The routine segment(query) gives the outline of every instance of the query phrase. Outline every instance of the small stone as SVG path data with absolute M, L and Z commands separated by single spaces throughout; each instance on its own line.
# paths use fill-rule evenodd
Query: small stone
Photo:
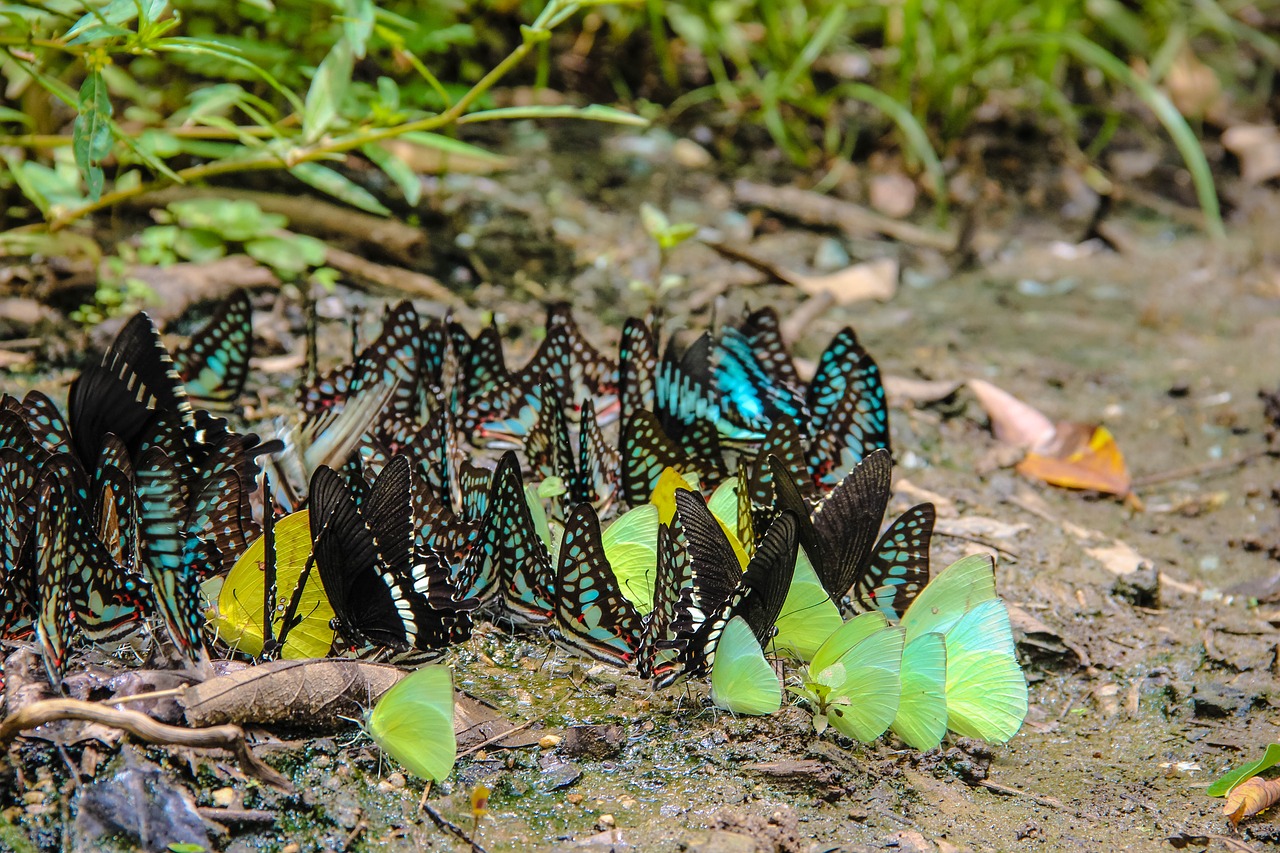
M 902 218 L 910 214 L 915 207 L 917 195 L 917 187 L 911 179 L 899 173 L 875 175 L 869 182 L 869 199 L 872 207 L 884 214 L 893 218 Z
M 585 797 L 584 795 L 578 792 L 568 793 L 565 801 L 572 805 L 579 805 L 584 801 Z
M 394 789 L 403 789 L 406 783 L 406 777 L 401 773 L 397 771 L 388 775 L 385 781 Z
M 560 744 L 562 739 L 560 736 L 552 734 L 548 734 L 539 739 L 538 744 L 541 749 L 553 749 Z
M 297 842 L 290 842 L 281 849 L 281 853 L 300 853 L 301 849 L 301 845 Z
M 821 241 L 816 251 L 812 262 L 814 269 L 818 272 L 829 273 L 844 269 L 852 263 L 850 256 L 843 246 L 838 240 L 828 237 Z
M 674 141 L 671 150 L 672 159 L 679 165 L 687 169 L 702 169 L 712 164 L 712 156 L 707 150 L 697 143 L 689 139 L 682 138 Z
M 1117 577 L 1111 589 L 1113 595 L 1137 607 L 1158 608 L 1160 604 L 1160 588 L 1159 573 L 1153 568 L 1148 566 Z
M 44 792 L 39 790 L 29 790 L 23 794 L 22 798 L 24 803 L 28 805 L 35 805 L 43 802 L 45 798 Z
M 544 768 L 540 780 L 540 787 L 547 792 L 567 788 L 577 783 L 582 778 L 582 770 L 575 765 L 567 762 L 558 762 Z
M 615 817 L 611 814 L 603 814 L 597 819 L 596 828 L 602 831 L 611 828 L 615 826 Z
M 1192 701 L 1195 716 L 1203 718 L 1225 718 L 1231 716 L 1243 716 L 1258 703 L 1261 697 L 1232 686 L 1214 682 L 1196 685 Z
M 219 808 L 230 808 L 234 803 L 236 799 L 236 792 L 234 788 L 228 787 L 223 787 L 212 792 L 211 798 L 214 805 Z
M 314 758 L 311 763 L 313 767 L 323 769 L 331 766 L 332 760 L 330 756 L 326 755 L 319 755 Z
M 620 725 L 584 725 L 571 727 L 565 734 L 562 751 L 571 757 L 602 760 L 614 757 L 621 752 L 625 741 L 625 733 Z

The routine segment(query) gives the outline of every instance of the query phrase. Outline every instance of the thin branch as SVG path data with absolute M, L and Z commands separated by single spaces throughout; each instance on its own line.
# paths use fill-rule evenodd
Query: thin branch
M 283 790 L 291 790 L 292 786 L 284 776 L 253 754 L 245 740 L 244 731 L 237 725 L 223 725 L 194 729 L 163 724 L 140 712 L 111 708 L 95 703 L 69 699 L 53 699 L 31 703 L 0 722 L 0 745 L 7 744 L 28 730 L 56 721 L 77 720 L 96 723 L 123 730 L 144 741 L 155 744 L 202 748 L 222 748 L 235 754 L 244 769 L 251 775 Z

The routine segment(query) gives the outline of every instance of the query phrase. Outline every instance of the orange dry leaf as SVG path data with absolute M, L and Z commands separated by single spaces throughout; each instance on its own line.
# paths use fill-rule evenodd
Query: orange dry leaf
M 1238 785 L 1228 793 L 1224 806 L 1224 813 L 1233 826 L 1238 825 L 1241 820 L 1258 814 L 1280 801 L 1280 780 L 1270 780 L 1255 776 Z
M 1122 496 L 1129 494 L 1131 481 L 1123 456 L 1110 432 L 1103 426 L 1091 427 L 1083 424 L 1061 423 L 1057 425 L 1054 442 L 1043 452 L 1030 452 L 1015 468 L 1019 473 L 1062 487 L 1097 491 Z

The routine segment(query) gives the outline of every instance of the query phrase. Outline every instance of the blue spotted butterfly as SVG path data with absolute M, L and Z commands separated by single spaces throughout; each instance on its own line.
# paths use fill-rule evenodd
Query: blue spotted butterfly
M 888 413 L 886 397 L 877 364 L 860 344 L 854 332 L 846 327 L 834 337 L 822 355 L 806 396 L 814 436 L 808 452 L 809 465 L 821 482 L 830 485 L 837 482 L 860 461 L 879 448 L 889 448 Z
M 633 605 L 620 591 L 617 579 L 604 553 L 598 517 L 590 503 L 579 503 L 567 519 L 557 565 L 556 637 L 561 643 L 601 661 L 626 668 L 635 661 L 641 644 L 641 617 Z
M 238 289 L 220 304 L 207 324 L 193 335 L 186 347 L 174 353 L 174 363 L 190 400 L 198 406 L 215 411 L 233 411 L 247 381 L 252 343 L 252 307 L 246 290 Z

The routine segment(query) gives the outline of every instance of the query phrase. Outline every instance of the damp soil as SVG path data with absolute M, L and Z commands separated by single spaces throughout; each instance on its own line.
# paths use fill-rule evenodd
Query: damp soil
M 1022 479 L 990 433 L 984 413 L 963 389 L 940 400 L 895 398 L 891 424 L 898 482 L 891 510 L 936 495 L 942 521 L 932 554 L 935 566 L 994 545 L 999 589 L 1013 607 L 1031 697 L 1027 724 L 1007 745 L 950 741 L 922 755 L 886 739 L 868 746 L 813 734 L 802 706 L 766 718 L 735 718 L 710 707 L 702 685 L 656 693 L 636 679 L 554 650 L 548 639 L 487 627 L 451 656 L 460 688 L 560 743 L 484 749 L 465 758 L 428 800 L 439 814 L 472 833 L 469 791 L 480 782 L 493 790 L 475 839 L 487 850 L 1159 850 L 1184 833 L 1221 850 L 1231 835 L 1260 850 L 1280 845 L 1280 825 L 1263 815 L 1233 834 L 1205 785 L 1280 737 L 1276 667 L 1280 599 L 1280 461 L 1266 454 L 1267 424 L 1258 392 L 1280 385 L 1280 293 L 1266 277 L 1265 227 L 1239 222 L 1226 243 L 1210 243 L 1188 227 L 1137 209 L 1116 212 L 1125 251 L 1078 242 L 1080 223 L 1009 203 L 986 216 L 978 267 L 954 273 L 943 255 L 811 227 L 735 204 L 732 177 L 671 163 L 669 140 L 658 134 L 622 137 L 575 153 L 532 131 L 510 144 L 532 166 L 509 174 L 443 179 L 433 193 L 435 272 L 466 295 L 458 316 L 473 327 L 493 314 L 517 353 L 531 350 L 545 300 L 569 299 L 589 339 L 611 351 L 621 319 L 659 305 L 672 325 L 696 328 L 767 303 L 790 321 L 797 357 L 812 360 L 838 328 L 851 324 L 888 377 L 933 380 L 987 379 L 1058 419 L 1106 423 L 1126 456 L 1142 506 Z M 275 826 L 236 825 L 216 843 L 226 851 L 466 849 L 417 811 L 422 785 L 397 773 L 355 727 L 325 737 L 262 731 L 262 755 L 291 776 L 298 792 L 286 796 L 244 781 L 227 762 L 157 749 L 140 752 L 207 807 L 227 787 L 240 807 L 275 812 Z M 902 284 L 889 302 L 832 306 L 808 316 L 803 293 L 771 283 L 696 243 L 677 248 L 663 270 L 637 216 L 642 200 L 726 237 L 755 230 L 754 251 L 795 270 L 842 250 L 852 262 L 889 255 L 902 262 Z M 21 779 L 5 773 L 18 824 L 45 848 L 73 839 L 70 785 L 56 751 L 29 747 Z M 340 288 L 320 329 L 326 353 L 350 352 L 345 314 L 378 301 Z M 254 374 L 264 411 L 288 401 L 287 377 Z M 65 398 L 60 373 L 0 379 L 10 393 L 36 385 Z M 684 276 L 657 299 L 648 285 L 661 272 Z

